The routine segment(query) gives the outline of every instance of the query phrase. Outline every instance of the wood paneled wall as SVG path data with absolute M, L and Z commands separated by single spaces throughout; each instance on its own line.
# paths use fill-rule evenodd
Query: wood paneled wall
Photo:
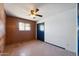
M 26 19 L 19 18 L 11 16 L 6 16 L 6 20 L 7 18 L 6 23 L 6 44 L 12 44 L 22 42 L 31 40 L 35 40 L 36 38 L 36 23 L 37 22 Z M 20 22 L 22 22 L 29 23 L 31 26 L 31 30 L 29 31 L 19 31 L 18 23 Z

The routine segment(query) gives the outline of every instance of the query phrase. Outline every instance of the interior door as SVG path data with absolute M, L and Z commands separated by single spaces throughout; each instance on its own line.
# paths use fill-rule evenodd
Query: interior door
M 43 41 L 44 41 L 44 23 L 41 23 L 37 24 L 37 39 Z

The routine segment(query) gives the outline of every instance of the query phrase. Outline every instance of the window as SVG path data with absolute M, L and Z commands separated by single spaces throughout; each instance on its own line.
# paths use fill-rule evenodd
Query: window
M 31 29 L 31 27 L 29 23 L 27 23 L 19 22 L 19 31 L 30 31 Z
M 25 30 L 29 31 L 30 29 L 31 31 L 31 28 L 29 23 L 25 23 Z
M 40 27 L 40 31 L 44 31 L 44 25 L 41 24 Z
M 20 31 L 24 31 L 24 23 L 20 22 L 19 23 L 19 29 Z

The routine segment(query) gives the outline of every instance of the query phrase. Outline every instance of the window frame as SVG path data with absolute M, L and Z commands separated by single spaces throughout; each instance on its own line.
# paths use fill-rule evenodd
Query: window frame
M 22 22 L 18 22 L 18 30 L 21 31 L 31 31 L 31 24 L 29 23 Z M 19 26 L 21 26 L 20 23 L 23 23 L 24 24 L 23 27 L 23 30 L 21 30 L 22 27 Z M 26 24 L 27 24 L 27 25 L 26 26 Z M 26 30 L 26 28 L 27 28 L 27 29 Z

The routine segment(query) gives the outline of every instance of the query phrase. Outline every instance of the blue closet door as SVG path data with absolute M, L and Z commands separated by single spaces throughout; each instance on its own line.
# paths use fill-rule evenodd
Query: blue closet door
M 38 24 L 37 25 L 37 39 L 43 41 L 44 41 L 44 30 L 45 32 L 44 27 L 44 23 L 40 23 Z

